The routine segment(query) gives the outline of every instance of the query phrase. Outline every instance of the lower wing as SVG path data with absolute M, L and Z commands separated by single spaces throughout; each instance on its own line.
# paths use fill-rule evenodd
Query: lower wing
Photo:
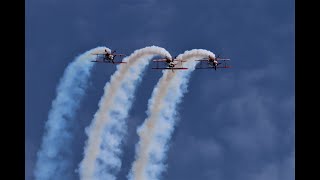
M 189 68 L 151 68 L 154 69 L 162 69 L 173 70 L 171 69 L 176 70 L 185 70 Z
M 214 69 L 214 66 L 210 67 L 198 67 L 194 69 Z M 231 66 L 220 66 L 222 67 L 217 66 L 216 68 L 231 68 Z
M 218 66 L 215 68 L 231 68 L 231 66 Z

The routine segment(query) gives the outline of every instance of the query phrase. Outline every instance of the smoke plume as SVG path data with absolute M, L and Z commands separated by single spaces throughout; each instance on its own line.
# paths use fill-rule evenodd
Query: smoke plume
M 155 46 L 150 46 L 135 51 L 129 56 L 122 60 L 128 63 L 117 66 L 117 71 L 112 76 L 110 82 L 106 83 L 104 90 L 104 94 L 100 100 L 98 110 L 95 114 L 91 124 L 86 130 L 88 138 L 84 152 L 84 158 L 80 164 L 80 179 L 84 180 L 101 179 L 106 179 L 110 180 L 115 179 L 115 176 L 118 172 L 121 166 L 121 161 L 119 156 L 121 155 L 121 143 L 126 130 L 126 124 L 125 120 L 131 107 L 135 90 L 143 75 L 143 71 L 149 63 L 151 58 L 157 55 L 171 57 L 171 56 L 165 49 Z
M 188 61 L 183 64 L 189 69 L 185 71 L 181 70 L 174 73 L 170 71 L 163 71 L 163 75 L 158 82 L 153 92 L 148 104 L 147 118 L 142 125 L 138 128 L 137 132 L 140 138 L 139 142 L 136 146 L 136 155 L 135 160 L 132 165 L 132 168 L 128 176 L 129 180 L 154 180 L 159 179 L 161 174 L 165 169 L 164 162 L 166 158 L 166 153 L 168 149 L 168 144 L 176 122 L 175 120 L 178 114 L 175 107 L 182 101 L 183 96 L 187 91 L 188 82 L 191 74 L 194 70 L 196 65 L 199 61 L 195 61 L 193 60 L 204 58 L 211 56 L 216 57 L 213 53 L 209 51 L 201 49 L 193 49 L 182 54 L 177 57 L 178 60 Z
M 72 62 L 68 65 L 57 87 L 57 97 L 52 101 L 52 106 L 49 112 L 48 119 L 45 125 L 45 133 L 43 137 L 41 147 L 37 154 L 37 160 L 34 174 L 36 180 L 60 179 L 59 180 L 69 179 L 73 171 L 71 165 L 72 165 L 71 160 L 72 155 L 71 148 L 73 137 L 72 131 L 71 130 L 74 124 L 74 116 L 87 87 L 87 84 L 90 73 L 94 63 L 90 62 L 95 57 L 91 53 L 103 52 L 105 49 L 110 50 L 105 47 L 97 47 L 80 55 Z

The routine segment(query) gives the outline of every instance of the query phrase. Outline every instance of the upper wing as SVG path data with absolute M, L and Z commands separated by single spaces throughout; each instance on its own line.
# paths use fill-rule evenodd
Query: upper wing
M 157 60 L 153 60 L 153 62 L 166 62 L 168 60 L 166 59 L 155 59 Z
M 121 62 L 123 61 L 119 62 L 114 62 L 114 63 L 111 61 L 101 61 L 95 60 L 90 62 L 96 62 L 105 63 L 118 64 L 123 63 L 127 63 L 125 62 Z
M 231 59 L 227 59 L 217 58 L 217 60 L 228 61 Z
M 185 60 L 173 60 L 173 61 L 186 62 Z
M 100 53 L 90 53 L 93 55 L 102 55 L 107 54 L 107 52 L 104 52 Z
M 114 54 L 112 55 L 123 56 L 127 56 L 124 54 Z
M 200 59 L 198 60 L 194 60 L 197 61 L 208 61 L 210 59 Z

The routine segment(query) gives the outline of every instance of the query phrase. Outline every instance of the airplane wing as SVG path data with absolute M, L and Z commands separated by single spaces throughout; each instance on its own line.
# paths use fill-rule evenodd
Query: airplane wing
M 173 70 L 171 69 L 176 70 L 185 70 L 189 68 L 151 68 L 154 69 L 164 69 Z
M 101 61 L 95 60 L 90 62 L 98 62 L 105 63 L 109 63 L 105 61 Z
M 214 67 L 196 67 L 198 68 L 194 68 L 197 69 L 214 69 Z M 223 66 L 219 67 L 219 66 L 215 68 L 231 68 L 231 66 Z
M 215 67 L 218 68 L 231 68 L 231 66 L 217 66 L 219 67 Z
M 104 52 L 100 53 L 90 53 L 93 55 L 102 55 L 107 54 L 107 52 Z
M 181 60 L 172 60 L 174 61 L 185 62 L 187 61 Z
M 121 62 L 123 61 L 119 62 L 114 62 L 114 63 L 110 61 L 101 61 L 93 60 L 95 61 L 90 61 L 93 62 L 106 63 L 116 64 L 125 63 L 127 62 Z
M 157 60 L 153 60 L 153 62 L 166 62 L 168 60 L 166 59 L 155 59 Z
M 122 61 L 120 62 L 114 62 L 114 64 L 117 64 L 126 63 L 128 62 L 124 62 Z M 111 61 L 110 63 L 112 63 Z
M 197 61 L 208 61 L 210 59 L 200 59 L 198 60 L 194 60 Z
M 112 55 L 121 56 L 127 56 L 124 54 L 114 54 Z
M 229 61 L 230 59 L 217 58 L 218 61 Z M 206 58 L 208 59 L 204 59 L 194 60 L 197 61 L 208 61 L 210 59 Z

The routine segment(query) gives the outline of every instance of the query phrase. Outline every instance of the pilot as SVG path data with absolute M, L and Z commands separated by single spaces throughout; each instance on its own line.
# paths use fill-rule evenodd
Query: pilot
M 171 61 L 169 64 L 169 67 L 174 67 L 175 66 L 174 62 Z
M 216 60 L 213 61 L 213 62 L 216 67 L 218 65 L 218 61 Z
M 111 60 L 115 59 L 114 58 L 114 56 L 110 54 L 109 53 L 108 58 Z

